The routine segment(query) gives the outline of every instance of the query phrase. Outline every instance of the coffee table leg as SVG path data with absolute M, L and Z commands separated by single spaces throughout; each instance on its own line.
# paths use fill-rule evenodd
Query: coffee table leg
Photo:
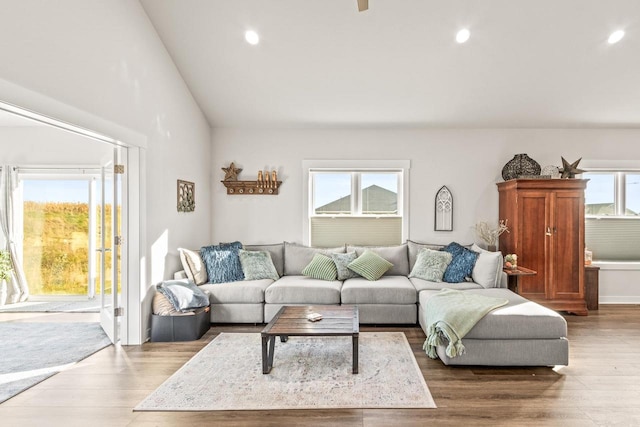
M 352 339 L 353 347 L 353 374 L 358 374 L 359 355 L 358 336 L 354 335 Z
M 273 362 L 275 346 L 275 336 L 262 336 L 262 356 L 263 374 L 269 374 L 273 366 Z
M 283 342 L 283 343 L 288 341 L 288 336 L 286 335 L 281 335 L 280 337 L 280 341 Z

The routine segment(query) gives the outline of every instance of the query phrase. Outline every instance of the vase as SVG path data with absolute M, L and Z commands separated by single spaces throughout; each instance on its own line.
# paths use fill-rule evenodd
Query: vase
M 515 179 L 521 176 L 528 175 L 539 176 L 541 171 L 540 165 L 526 154 L 516 154 L 510 161 L 505 164 L 502 170 L 502 176 L 505 181 L 508 180 Z

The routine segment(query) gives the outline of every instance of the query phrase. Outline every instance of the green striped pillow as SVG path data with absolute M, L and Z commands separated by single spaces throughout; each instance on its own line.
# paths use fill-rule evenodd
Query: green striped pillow
M 357 273 L 368 280 L 373 281 L 377 280 L 384 275 L 384 273 L 394 266 L 392 264 L 374 252 L 367 249 L 355 260 L 348 264 L 348 268 Z
M 329 281 L 337 279 L 337 269 L 335 263 L 330 257 L 322 254 L 316 254 L 308 265 L 302 270 L 302 274 L 316 279 Z

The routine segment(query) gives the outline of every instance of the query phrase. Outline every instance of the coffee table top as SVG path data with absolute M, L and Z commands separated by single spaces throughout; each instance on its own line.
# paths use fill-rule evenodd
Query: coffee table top
M 353 336 L 359 334 L 359 318 L 357 306 L 348 305 L 336 306 L 328 305 L 324 306 L 320 305 L 314 306 L 283 306 L 261 332 L 262 336 L 273 336 L 277 335 L 294 336 Z M 308 321 L 306 316 L 314 312 L 322 314 L 323 319 L 315 322 Z

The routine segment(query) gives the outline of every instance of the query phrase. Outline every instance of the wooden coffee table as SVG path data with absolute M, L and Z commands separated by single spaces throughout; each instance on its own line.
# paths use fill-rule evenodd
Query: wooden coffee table
M 287 341 L 289 336 L 312 336 L 316 337 L 347 336 L 352 336 L 353 374 L 358 374 L 358 354 L 359 320 L 358 310 L 356 306 L 345 305 L 347 306 L 283 306 L 261 332 L 262 346 L 262 356 L 263 374 L 268 374 L 273 366 L 275 343 L 275 339 L 278 335 L 283 343 Z M 314 312 L 322 314 L 323 320 L 313 322 L 307 320 L 307 315 Z

